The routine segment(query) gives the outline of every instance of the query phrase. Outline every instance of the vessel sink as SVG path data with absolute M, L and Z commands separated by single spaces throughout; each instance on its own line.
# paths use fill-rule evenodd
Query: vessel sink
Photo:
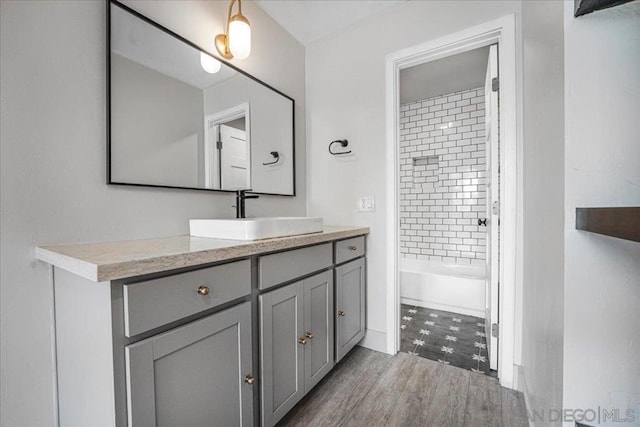
M 321 232 L 323 231 L 323 221 L 321 217 L 266 217 L 264 218 L 228 219 L 194 219 L 190 220 L 190 236 L 236 240 L 255 240 Z

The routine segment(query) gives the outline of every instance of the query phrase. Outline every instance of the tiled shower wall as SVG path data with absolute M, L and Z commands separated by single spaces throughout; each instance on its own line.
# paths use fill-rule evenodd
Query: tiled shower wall
M 418 259 L 460 263 L 484 263 L 486 248 L 485 226 L 478 226 L 478 218 L 487 218 L 486 207 L 486 177 L 484 97 L 484 88 L 476 88 L 401 105 L 400 117 L 400 250 L 404 257 Z

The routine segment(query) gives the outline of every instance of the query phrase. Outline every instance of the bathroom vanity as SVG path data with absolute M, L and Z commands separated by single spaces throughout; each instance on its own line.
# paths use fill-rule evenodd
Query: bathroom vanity
M 370 229 L 359 227 L 327 227 L 320 233 L 253 241 L 235 241 L 184 236 L 133 241 L 37 247 L 37 257 L 53 266 L 58 399 L 60 426 L 146 426 L 209 425 L 273 426 L 363 338 L 365 330 L 365 238 Z

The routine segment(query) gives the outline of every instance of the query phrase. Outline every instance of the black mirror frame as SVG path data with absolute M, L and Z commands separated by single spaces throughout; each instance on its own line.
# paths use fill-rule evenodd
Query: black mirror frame
M 111 11 L 111 5 L 115 5 L 145 22 L 170 35 L 188 45 L 215 58 L 223 64 L 291 101 L 292 105 L 292 177 L 293 190 L 291 194 L 256 192 L 251 192 L 254 194 L 289 197 L 296 197 L 296 185 L 295 114 L 295 100 L 287 95 L 225 60 L 212 52 L 206 50 L 185 38 L 116 0 L 106 0 L 106 104 L 106 120 L 107 160 L 106 165 L 107 185 L 118 185 L 140 187 L 163 188 L 236 194 L 236 190 L 227 190 L 147 184 L 126 183 L 113 181 L 111 175 Z
M 595 11 L 617 6 L 629 2 L 633 0 L 574 0 L 574 16 L 575 18 L 591 13 Z

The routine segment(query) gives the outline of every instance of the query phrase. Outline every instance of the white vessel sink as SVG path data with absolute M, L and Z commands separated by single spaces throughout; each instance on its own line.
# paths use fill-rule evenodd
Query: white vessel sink
M 255 240 L 296 235 L 314 233 L 323 231 L 323 221 L 321 217 L 267 217 L 263 218 L 229 219 L 194 219 L 190 220 L 190 236 L 236 240 Z

